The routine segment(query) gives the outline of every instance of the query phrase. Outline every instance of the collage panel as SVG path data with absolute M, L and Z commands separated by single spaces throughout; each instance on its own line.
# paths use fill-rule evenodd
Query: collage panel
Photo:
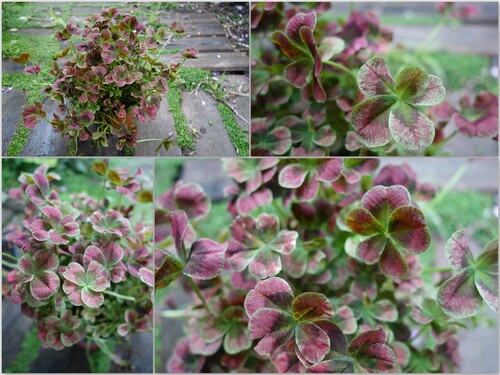
M 111 373 L 125 372 L 148 373 L 153 372 L 153 254 L 153 159 L 92 159 L 15 158 L 3 159 L 2 166 L 2 294 L 2 372 L 31 373 L 88 373 L 92 372 Z
M 494 159 L 436 158 L 399 158 L 318 158 L 296 159 L 276 158 L 156 160 L 155 237 L 155 371 L 173 373 L 374 372 L 419 373 L 472 371 L 478 373 L 498 372 L 498 161 Z
M 39 2 L 2 2 L 2 83 L 3 89 L 2 156 L 172 156 L 231 157 L 249 155 L 250 98 L 249 91 L 249 2 L 105 2 L 68 2 L 59 3 Z
M 256 156 L 312 156 L 498 156 L 498 2 L 451 3 L 379 2 L 256 2 L 252 4 L 251 23 L 252 98 L 251 153 Z

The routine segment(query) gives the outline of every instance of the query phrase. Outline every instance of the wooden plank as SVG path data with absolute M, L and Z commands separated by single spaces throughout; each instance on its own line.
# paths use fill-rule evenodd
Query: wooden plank
M 9 146 L 21 120 L 21 113 L 26 101 L 26 92 L 14 89 L 8 93 L 2 93 L 2 152 L 5 156 Z
M 185 49 L 189 47 L 195 48 L 202 52 L 230 52 L 234 51 L 234 48 L 228 39 L 220 37 L 197 37 L 195 38 L 183 38 L 175 41 L 169 44 L 168 48 L 180 48 Z
M 190 13 L 172 13 L 159 16 L 162 23 L 169 24 L 174 21 L 186 24 L 189 22 L 192 23 L 210 23 L 219 22 L 217 18 L 214 14 L 210 13 L 197 13 L 194 12 Z
M 221 157 L 229 157 L 236 156 L 236 152 L 230 140 L 217 108 L 215 101 L 208 93 L 199 90 L 197 94 L 191 94 L 187 92 L 183 92 L 182 110 L 189 124 L 196 129 L 200 137 L 196 141 L 196 152 L 194 156 Z
M 184 67 L 191 68 L 199 68 L 214 71 L 226 72 L 242 71 L 246 72 L 249 71 L 249 58 L 245 53 L 235 52 L 221 52 L 219 53 L 215 52 L 205 53 L 201 52 L 198 59 L 189 59 L 184 62 Z M 160 61 L 164 63 L 169 63 L 174 55 L 172 54 L 160 55 Z
M 165 139 L 169 132 L 174 132 L 174 138 L 176 134 L 174 129 L 172 116 L 168 110 L 168 104 L 166 99 L 163 99 L 162 101 L 155 121 L 150 121 L 146 124 L 138 123 L 138 127 L 139 131 L 138 140 L 155 138 L 156 139 Z M 168 153 L 163 147 L 157 154 L 156 150 L 160 142 L 154 141 L 149 142 L 141 142 L 136 144 L 136 156 L 162 156 L 181 157 L 182 153 L 180 149 L 176 144 L 172 144 Z

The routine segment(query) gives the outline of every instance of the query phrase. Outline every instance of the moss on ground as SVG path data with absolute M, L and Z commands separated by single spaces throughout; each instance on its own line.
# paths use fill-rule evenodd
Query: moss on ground
M 23 342 L 22 342 L 20 350 L 16 358 L 4 371 L 6 373 L 30 373 L 31 363 L 39 356 L 39 352 L 42 347 L 42 343 L 37 336 L 38 332 L 38 328 L 32 328 L 26 335 Z
M 181 68 L 178 72 L 178 77 L 181 84 L 187 89 L 185 90 L 191 91 L 197 88 L 199 84 L 207 80 L 211 73 L 207 70 L 196 68 Z
M 39 75 L 35 77 L 22 73 L 22 71 L 14 73 L 4 73 L 2 76 L 2 86 L 7 87 L 12 87 L 16 89 L 26 91 L 27 95 L 26 104 L 31 105 L 35 102 L 43 102 L 47 96 L 41 93 L 40 89 L 50 82 L 52 77 L 48 73 L 54 55 L 60 51 L 60 45 L 53 36 L 48 36 L 17 34 L 3 33 L 2 38 L 2 58 L 7 59 L 19 56 L 21 53 L 28 52 L 32 57 L 31 63 L 41 65 L 41 71 Z M 7 150 L 7 156 L 18 156 L 24 148 L 27 139 L 30 133 L 29 129 L 24 128 L 22 118 Z
M 166 97 L 168 102 L 170 112 L 173 118 L 174 123 L 174 127 L 176 131 L 177 135 L 176 140 L 177 144 L 182 148 L 191 149 L 195 149 L 195 142 L 190 132 L 185 115 L 182 112 L 182 93 L 178 85 L 171 83 L 168 90 Z
M 217 106 L 218 109 L 227 131 L 231 141 L 237 152 L 238 156 L 249 156 L 249 145 L 248 138 L 243 132 L 236 121 L 234 115 L 232 111 L 227 104 L 223 103 L 218 103 Z

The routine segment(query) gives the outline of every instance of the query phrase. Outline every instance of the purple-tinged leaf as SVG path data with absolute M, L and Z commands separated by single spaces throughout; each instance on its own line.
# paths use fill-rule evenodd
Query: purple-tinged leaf
M 248 330 L 244 324 L 235 324 L 233 323 L 231 327 L 227 332 L 224 338 L 223 345 L 225 352 L 229 354 L 236 354 L 248 349 L 252 346 L 252 342 L 249 336 Z
M 317 177 L 317 173 L 314 171 L 308 174 L 304 182 L 301 186 L 296 189 L 295 194 L 299 201 L 307 201 L 311 200 L 315 198 L 319 190 L 319 182 Z
M 271 35 L 271 41 L 279 46 L 282 51 L 289 57 L 294 60 L 303 58 L 307 56 L 304 50 L 300 49 L 293 43 L 290 40 L 285 33 L 279 31 L 275 32 Z
M 386 244 L 385 250 L 381 255 L 379 262 L 379 266 L 381 270 L 385 275 L 393 277 L 402 277 L 408 274 L 409 270 L 408 264 L 404 258 L 396 248 L 390 239 Z
M 308 173 L 308 170 L 303 166 L 299 164 L 291 164 L 283 168 L 279 175 L 279 182 L 280 186 L 291 189 L 300 187 L 303 184 Z
M 407 366 L 410 361 L 411 354 L 410 350 L 407 345 L 401 342 L 397 341 L 393 341 L 391 344 L 391 347 L 395 355 L 395 363 L 400 366 L 403 367 Z
M 490 241 L 484 248 L 483 251 L 476 261 L 475 283 L 478 290 L 483 299 L 486 303 L 493 311 L 498 312 L 498 239 Z
M 358 327 L 357 321 L 351 308 L 347 306 L 343 306 L 336 310 L 333 320 L 336 325 L 341 329 L 343 333 L 347 335 L 355 333 Z M 347 348 L 347 343 L 346 346 Z
M 286 34 L 295 42 L 301 44 L 302 40 L 300 36 L 300 31 L 304 26 L 311 30 L 314 30 L 316 26 L 316 21 L 317 17 L 315 12 L 311 12 L 306 14 L 304 13 L 298 13 L 290 19 L 286 26 Z
M 152 288 L 153 288 L 154 284 L 154 275 L 152 271 L 149 269 L 144 267 L 139 269 L 139 277 L 141 281 Z
M 246 313 L 250 317 L 259 310 L 265 308 L 270 308 L 288 311 L 293 300 L 293 291 L 287 282 L 280 278 L 274 277 L 268 279 L 259 281 L 254 289 L 248 293 L 244 304 Z
M 68 265 L 63 273 L 64 278 L 69 281 L 81 287 L 86 286 L 86 275 L 85 270 L 79 263 L 73 262 Z
M 391 110 L 396 101 L 392 96 L 382 96 L 373 96 L 366 99 L 354 107 L 351 114 L 351 123 L 358 137 L 358 140 L 368 147 L 377 147 L 385 145 L 391 141 L 391 133 L 388 126 Z
M 282 155 L 286 153 L 290 148 L 292 144 L 291 135 L 290 129 L 283 126 L 279 126 L 267 133 L 263 146 L 270 150 L 274 155 Z
M 263 248 L 256 253 L 249 265 L 249 272 L 254 276 L 260 279 L 265 279 L 277 275 L 281 271 L 282 267 L 280 255 L 272 250 L 271 249 Z
M 294 86 L 300 88 L 304 88 L 307 84 L 307 79 L 312 72 L 312 68 L 310 59 L 306 58 L 307 59 L 301 59 L 294 62 L 286 66 L 285 71 L 285 76 L 288 81 Z
M 387 242 L 387 238 L 385 236 L 378 234 L 380 235 L 375 235 L 363 241 L 357 245 L 355 252 L 356 256 L 360 259 L 367 264 L 374 264 L 378 262 L 380 258 L 386 247 Z
M 84 287 L 81 292 L 81 299 L 83 303 L 87 306 L 91 308 L 97 308 L 101 306 L 104 302 L 104 297 L 102 293 L 98 292 L 96 292 L 87 287 Z
M 104 266 L 95 261 L 91 261 L 87 268 L 86 275 L 86 284 L 89 289 L 95 292 L 100 292 L 110 287 L 110 283 L 109 276 Z
M 394 211 L 393 211 L 389 220 L 388 230 L 391 239 L 397 248 L 413 254 L 418 254 L 423 252 L 429 247 L 431 239 L 429 231 L 426 226 L 422 212 L 418 208 L 409 206 L 397 207 Z
M 185 212 L 181 210 L 177 210 L 169 214 L 169 218 L 171 223 L 172 233 L 176 249 L 179 254 L 183 254 L 184 245 L 183 240 L 186 233 L 188 229 L 189 221 L 188 223 L 188 218 Z
M 384 229 L 382 225 L 378 221 L 372 214 L 371 212 L 364 208 L 355 208 L 346 213 L 345 223 L 350 230 L 358 234 L 367 236 L 372 235 L 378 233 Z
M 399 185 L 395 185 L 387 187 L 381 186 L 376 186 L 367 191 L 364 195 L 361 202 L 362 203 L 362 207 L 371 212 L 376 219 L 383 225 L 386 225 L 389 221 L 390 216 L 392 211 L 399 207 L 409 205 L 411 201 L 410 195 L 407 189 Z
M 172 373 L 199 373 L 201 370 L 205 362 L 205 357 L 200 355 L 194 354 L 190 351 L 189 338 L 185 338 L 178 342 L 174 350 L 174 354 L 167 363 L 167 370 Z
M 336 132 L 332 129 L 330 125 L 324 125 L 316 131 L 314 135 L 313 142 L 318 145 L 324 147 L 329 147 L 333 145 L 336 140 Z
M 400 103 L 392 108 L 388 122 L 390 132 L 395 141 L 407 150 L 418 150 L 430 146 L 434 140 L 435 132 L 435 128 L 433 122 L 427 118 L 424 114 L 415 108 L 405 103 Z
M 476 96 L 473 104 L 468 96 L 464 97 L 460 100 L 461 112 L 453 114 L 452 119 L 459 131 L 469 137 L 495 137 L 498 133 L 498 97 L 492 93 L 486 92 L 482 92 Z
M 311 323 L 299 323 L 296 328 L 296 340 L 297 348 L 305 359 L 309 362 L 314 364 L 320 362 L 330 350 L 330 340 L 327 334 L 315 324 Z
M 343 167 L 344 166 L 343 159 L 339 158 L 327 158 L 329 159 L 324 159 L 317 165 L 318 181 L 330 182 L 334 181 L 340 177 L 342 173 Z
M 446 313 L 456 318 L 463 318 L 475 315 L 480 308 L 482 303 L 481 297 L 476 287 L 474 277 L 474 272 L 469 268 L 465 268 L 454 276 L 446 280 L 440 287 L 438 291 L 437 298 L 438 302 Z
M 338 54 L 343 51 L 345 47 L 345 43 L 342 39 L 335 37 L 327 37 L 322 40 L 321 44 L 318 49 L 318 53 L 319 53 L 322 61 L 326 61 L 330 60 L 333 56 Z
M 269 335 L 278 331 L 286 331 L 286 336 L 293 327 L 293 318 L 289 315 L 281 311 L 270 308 L 261 308 L 252 315 L 248 327 L 251 339 L 258 339 Z M 279 336 L 284 337 L 284 334 Z
M 224 266 L 225 253 L 227 249 L 227 243 L 220 244 L 209 239 L 201 239 L 193 243 L 188 260 L 182 271 L 184 274 L 197 279 L 205 280 L 212 279 L 218 276 L 222 270 Z
M 168 287 L 170 284 L 176 280 L 182 271 L 183 265 L 178 259 L 171 254 L 167 252 L 167 254 L 161 265 L 155 272 L 154 278 L 155 280 L 155 289 L 160 289 Z
M 393 93 L 392 88 L 394 85 L 394 81 L 383 58 L 377 57 L 373 57 L 364 64 L 360 69 L 358 75 L 358 82 L 361 92 L 367 96 L 384 95 Z
M 246 215 L 249 214 L 259 207 L 268 205 L 268 204 L 272 203 L 273 197 L 271 190 L 267 188 L 263 187 L 258 190 L 250 194 L 240 194 L 236 202 L 237 212 L 242 215 Z
M 465 237 L 465 229 L 455 232 L 447 242 L 445 246 L 445 253 L 448 260 L 451 266 L 456 270 L 460 270 L 469 266 L 474 262 L 472 254 Z
M 56 208 L 52 206 L 45 206 L 40 209 L 41 211 L 46 217 L 52 225 L 53 227 L 58 225 L 62 219 L 62 215 L 61 211 Z
M 42 271 L 35 275 L 33 279 L 30 282 L 30 291 L 33 297 L 39 300 L 45 300 L 53 296 L 59 289 L 60 285 L 60 281 L 59 277 L 55 272 L 49 271 Z
M 314 321 L 326 316 L 333 316 L 333 307 L 326 296 L 324 294 L 311 292 L 307 292 L 299 295 L 292 301 L 292 311 L 295 320 L 303 322 Z
M 410 100 L 417 95 L 424 93 L 428 85 L 429 81 L 429 75 L 425 71 L 420 68 L 416 67 L 406 67 L 396 76 L 394 88 L 399 97 L 405 100 Z
M 296 246 L 296 242 L 299 234 L 295 231 L 281 230 L 277 235 L 268 245 L 270 249 L 281 254 L 287 255 L 291 254 L 294 250 Z
M 440 78 L 434 75 L 429 75 L 429 81 L 427 86 L 425 90 L 419 94 L 408 99 L 406 103 L 421 106 L 429 106 L 436 105 L 440 103 L 444 100 L 446 95 L 446 91 Z
M 388 300 L 384 299 L 376 302 L 372 305 L 371 310 L 372 315 L 378 320 L 386 322 L 395 322 L 398 318 L 399 314 L 395 304 Z

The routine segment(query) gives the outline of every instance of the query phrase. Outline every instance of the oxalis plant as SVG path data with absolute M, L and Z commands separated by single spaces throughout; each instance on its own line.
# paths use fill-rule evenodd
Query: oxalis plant
M 431 73 L 423 66 L 403 65 L 391 73 L 386 60 L 392 38 L 392 31 L 380 25 L 378 18 L 372 12 L 352 11 L 348 19 L 337 22 L 333 17 L 334 8 L 329 14 L 330 3 L 287 4 L 274 2 L 262 3 L 252 3 L 253 60 L 252 75 L 252 155 L 263 156 L 284 155 L 291 156 L 439 154 L 443 146 L 459 132 L 468 137 L 498 138 L 498 97 L 492 92 L 479 92 L 474 99 L 467 95 L 460 99 L 458 109 L 446 100 L 447 94 L 441 78 Z M 446 5 L 439 3 L 437 9 L 442 18 L 430 36 L 437 34 L 442 26 L 452 19 L 465 19 L 478 11 L 474 7 Z M 451 126 L 456 128 L 444 134 Z M 431 43 L 429 38 L 422 43 Z
M 55 33 L 55 38 L 66 47 L 60 54 L 56 55 L 50 73 L 54 78 L 54 82 L 40 82 L 34 77 L 34 83 L 45 87 L 42 91 L 60 103 L 50 119 L 43 107 L 43 103 L 37 102 L 25 108 L 22 114 L 24 118 L 24 127 L 32 129 L 43 119 L 51 124 L 55 130 L 63 136 L 74 140 L 74 150 L 68 150 L 75 155 L 78 153 L 78 142 L 91 140 L 97 147 L 107 147 L 112 138 L 117 149 L 121 150 L 125 147 L 133 148 L 137 142 L 148 141 L 160 141 L 159 148 L 164 147 L 167 151 L 173 140 L 173 134 L 166 134 L 164 139 L 138 140 L 138 121 L 144 125 L 149 120 L 155 120 L 161 99 L 167 90 L 167 82 L 175 80 L 177 72 L 186 59 L 197 58 L 198 50 L 190 48 L 177 54 L 169 64 L 163 64 L 158 59 L 159 55 L 172 39 L 181 36 L 185 30 L 175 22 L 167 27 L 154 28 L 143 24 L 133 15 L 120 13 L 117 8 L 110 8 L 86 18 L 84 29 L 70 23 L 62 30 Z M 36 76 L 40 73 L 40 66 L 30 64 L 31 55 L 24 53 L 13 61 L 25 66 L 25 74 Z
M 460 363 L 457 332 L 477 324 L 475 317 L 483 303 L 496 312 L 498 308 L 498 239 L 489 242 L 477 257 L 473 257 L 463 230 L 456 232 L 439 251 L 443 251 L 452 267 L 435 269 L 423 266 L 418 256 L 428 250 L 432 240 L 421 205 L 433 199 L 436 192 L 432 185 L 418 182 L 414 171 L 407 165 L 388 165 L 377 172 L 379 159 L 225 159 L 223 168 L 236 184 L 229 187 L 227 208 L 232 218 L 218 236 L 210 239 L 203 221 L 210 220 L 211 200 L 198 184 L 180 181 L 156 200 L 156 225 L 155 285 L 157 291 L 167 287 L 167 307 L 157 312 L 159 317 L 182 320 L 186 334 L 177 343 L 166 365 L 167 371 L 176 373 L 195 372 L 309 372 L 314 373 L 357 372 L 456 372 Z M 179 305 L 177 300 L 183 290 L 193 301 Z
M 141 173 L 140 169 L 133 175 L 127 169 L 110 168 L 108 160 L 96 162 L 92 168 L 102 178 L 102 194 L 98 199 L 81 192 L 63 200 L 59 194 L 60 176 L 48 170 L 48 166 L 40 166 L 33 173 L 23 172 L 19 178 L 20 186 L 8 192 L 8 197 L 23 206 L 25 215 L 22 226 L 10 225 L 5 236 L 8 247 L 15 251 L 7 253 L 5 249 L 2 258 L 3 266 L 11 269 L 3 275 L 3 296 L 12 302 L 21 306 L 21 312 L 33 320 L 38 330 L 38 337 L 46 347 L 59 350 L 81 343 L 88 347 L 96 345 L 116 362 L 124 366 L 128 363 L 112 352 L 109 341 L 128 339 L 134 332 L 147 332 L 152 330 L 152 301 L 151 296 L 153 284 L 152 251 L 153 228 L 148 222 L 140 219 L 135 206 L 152 201 L 151 191 L 144 189 L 137 180 Z

